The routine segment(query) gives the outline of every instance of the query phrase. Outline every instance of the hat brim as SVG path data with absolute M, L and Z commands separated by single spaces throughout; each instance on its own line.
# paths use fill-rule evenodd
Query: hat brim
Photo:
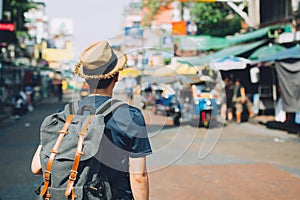
M 89 75 L 84 73 L 83 70 L 83 66 L 81 62 L 77 63 L 76 67 L 75 68 L 75 74 L 76 74 L 82 78 L 87 79 L 85 80 L 92 79 L 108 79 L 115 76 L 118 73 L 125 68 L 126 68 L 127 61 L 127 57 L 126 54 L 122 53 L 121 51 L 113 50 L 117 58 L 117 62 L 114 68 L 109 72 L 104 74 L 96 75 Z

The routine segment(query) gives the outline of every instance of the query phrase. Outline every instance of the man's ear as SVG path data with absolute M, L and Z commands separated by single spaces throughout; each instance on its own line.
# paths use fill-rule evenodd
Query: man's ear
M 119 74 L 118 72 L 115 77 L 113 78 L 115 78 L 115 82 L 118 82 Z

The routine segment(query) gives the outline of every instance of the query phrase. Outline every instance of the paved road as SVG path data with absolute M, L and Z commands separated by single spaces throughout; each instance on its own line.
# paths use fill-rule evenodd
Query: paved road
M 151 191 L 151 199 L 166 200 L 171 199 L 207 199 L 211 200 L 218 199 L 292 199 L 299 199 L 300 195 L 300 138 L 294 135 L 290 135 L 282 131 L 270 130 L 261 125 L 254 123 L 230 124 L 224 127 L 218 127 L 211 129 L 197 128 L 193 124 L 184 122 L 180 127 L 171 127 L 171 120 L 160 116 L 153 115 L 150 110 L 145 110 L 144 114 L 147 122 L 151 143 L 154 153 L 148 159 L 148 163 Z M 35 149 L 38 144 L 38 132 L 41 121 L 45 116 L 62 108 L 65 102 L 58 103 L 54 100 L 50 99 L 37 107 L 34 112 L 26 114 L 19 120 L 8 119 L 0 123 L 0 156 L 2 163 L 0 167 L 0 200 L 36 199 L 34 188 L 41 182 L 41 177 L 30 174 L 30 162 Z

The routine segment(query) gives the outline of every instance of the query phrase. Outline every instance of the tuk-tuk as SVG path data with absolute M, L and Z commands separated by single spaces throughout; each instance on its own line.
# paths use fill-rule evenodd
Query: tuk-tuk
M 212 89 L 214 88 L 215 84 L 213 79 L 209 77 L 202 77 L 202 79 L 197 77 L 184 85 L 182 90 L 180 90 L 180 99 L 185 116 L 191 120 L 196 119 L 200 120 L 199 121 L 198 127 L 204 127 L 208 128 L 211 120 L 217 116 L 218 112 L 217 97 L 213 93 Z
M 173 121 L 173 123 L 176 127 L 180 125 L 181 111 L 180 103 L 176 94 L 174 90 L 171 85 L 167 85 L 165 84 L 163 85 L 153 85 L 153 111 L 155 114 L 159 114 L 167 116 L 172 117 Z

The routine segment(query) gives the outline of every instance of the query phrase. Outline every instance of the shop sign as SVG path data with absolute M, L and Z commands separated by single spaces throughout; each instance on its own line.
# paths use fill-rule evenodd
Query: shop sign
M 15 30 L 15 25 L 12 23 L 0 23 L 0 31 L 11 31 L 11 32 Z

